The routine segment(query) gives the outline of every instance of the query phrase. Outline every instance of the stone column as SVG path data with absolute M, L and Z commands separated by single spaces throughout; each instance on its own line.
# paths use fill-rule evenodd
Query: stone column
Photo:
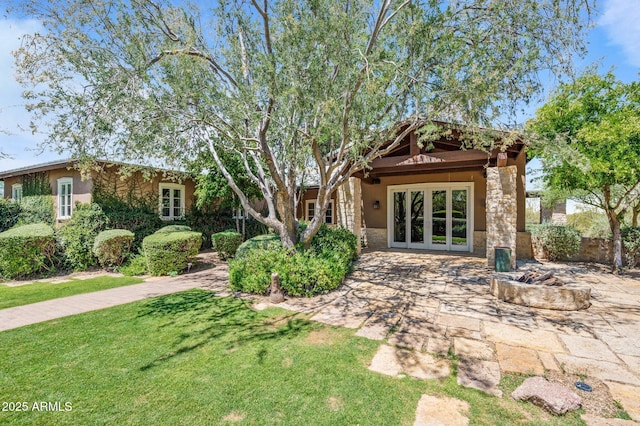
M 352 177 L 337 189 L 336 205 L 338 224 L 353 232 L 358 237 L 357 251 L 360 252 L 360 242 L 362 234 L 362 207 L 361 180 L 358 178 Z
M 511 166 L 487 168 L 486 197 L 486 252 L 489 267 L 495 267 L 495 247 L 507 247 L 511 249 L 511 268 L 515 270 L 516 262 L 517 218 L 517 166 Z
M 561 200 L 555 203 L 550 207 L 543 207 L 544 201 L 545 200 L 541 199 L 541 223 L 548 222 L 552 223 L 554 225 L 567 225 L 566 206 L 566 200 Z

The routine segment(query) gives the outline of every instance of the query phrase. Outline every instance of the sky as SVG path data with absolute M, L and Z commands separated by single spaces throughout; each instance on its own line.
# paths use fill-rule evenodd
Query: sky
M 0 151 L 9 154 L 10 158 L 0 158 L 0 171 L 17 168 L 64 158 L 68 156 L 40 150 L 37 145 L 45 139 L 44 134 L 32 134 L 29 128 L 30 115 L 25 111 L 21 97 L 21 88 L 15 80 L 15 70 L 11 52 L 19 47 L 21 35 L 41 30 L 39 23 L 32 20 L 17 20 L 9 18 L 0 19 Z M 602 72 L 608 71 L 613 66 L 616 77 L 625 82 L 639 79 L 640 63 L 640 8 L 637 4 L 637 0 L 598 0 L 599 13 L 595 17 L 595 26 L 591 31 L 588 38 L 588 53 L 585 59 L 575 62 L 576 68 L 580 70 L 594 63 L 598 63 Z M 541 186 L 533 180 L 540 163 L 534 159 L 529 164 L 527 172 L 527 188 L 531 190 Z M 552 92 L 556 81 L 546 82 L 547 93 Z M 533 115 L 539 104 L 530 105 L 527 113 Z

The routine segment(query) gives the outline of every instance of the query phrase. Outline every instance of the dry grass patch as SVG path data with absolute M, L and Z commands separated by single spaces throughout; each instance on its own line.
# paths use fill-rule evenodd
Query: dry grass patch
M 344 405 L 344 402 L 341 397 L 336 397 L 332 396 L 328 398 L 327 399 L 327 404 L 331 412 L 336 412 L 342 409 Z
M 309 333 L 304 342 L 312 346 L 329 346 L 337 344 L 344 336 L 335 330 L 327 327 L 328 328 L 324 328 L 313 330 Z
M 228 422 L 235 423 L 243 421 L 245 417 L 245 415 L 236 411 L 233 411 L 228 414 L 222 417 L 222 421 Z

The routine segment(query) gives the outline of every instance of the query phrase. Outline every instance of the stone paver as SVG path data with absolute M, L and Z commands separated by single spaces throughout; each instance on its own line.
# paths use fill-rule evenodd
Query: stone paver
M 612 381 L 640 386 L 640 378 L 628 370 L 624 364 L 604 361 L 587 359 L 564 354 L 556 354 L 556 358 L 564 370 L 572 374 L 583 374 L 588 376 L 592 376 L 604 381 Z
M 640 387 L 612 382 L 605 382 L 613 398 L 622 404 L 625 410 L 633 420 L 640 421 Z
M 453 341 L 454 354 L 461 358 L 473 358 L 491 361 L 495 359 L 495 354 L 494 350 L 488 342 L 481 340 L 470 339 L 462 337 L 455 337 Z
M 586 426 L 636 426 L 639 424 L 632 420 L 619 419 L 615 418 L 604 418 L 592 415 L 582 414 L 581 419 L 585 422 Z
M 560 338 L 568 349 L 570 354 L 579 357 L 612 362 L 617 359 L 611 350 L 609 350 L 606 344 L 594 338 L 587 338 L 578 336 L 574 336 L 559 334 Z
M 484 325 L 485 334 L 487 339 L 494 342 L 507 344 L 513 346 L 518 346 L 555 353 L 564 353 L 565 351 L 557 335 L 551 332 L 535 329 L 525 329 L 511 325 L 487 322 Z
M 519 347 L 506 345 L 501 343 L 497 343 L 496 348 L 497 356 L 500 367 L 503 372 L 511 372 L 525 374 L 543 375 L 545 369 L 540 359 L 538 354 L 535 350 Z
M 502 397 L 502 391 L 497 386 L 501 380 L 501 376 L 499 364 L 493 361 L 488 361 L 473 359 L 461 359 L 458 365 L 458 370 L 457 383 L 462 386 L 477 389 L 490 395 Z
M 386 345 L 381 345 L 375 355 L 368 370 L 395 377 L 402 373 L 420 379 L 438 379 L 448 377 L 450 373 L 449 362 L 443 359 L 436 358 L 428 354 L 401 349 Z
M 455 398 L 441 397 L 437 397 L 429 395 L 422 395 L 416 410 L 416 418 L 413 426 L 467 426 L 469 423 L 468 415 L 470 407 L 467 402 Z

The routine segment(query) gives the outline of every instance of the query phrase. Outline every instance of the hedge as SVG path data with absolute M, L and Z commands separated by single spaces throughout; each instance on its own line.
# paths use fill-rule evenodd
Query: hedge
M 542 245 L 543 249 L 547 254 L 548 259 L 552 261 L 569 258 L 579 251 L 581 243 L 581 236 L 578 231 L 571 227 L 544 223 L 532 229 L 532 235 L 538 239 Z
M 64 249 L 65 259 L 68 265 L 74 270 L 86 270 L 88 267 L 96 265 L 96 260 L 93 254 L 93 248 L 95 239 L 98 234 L 107 227 L 108 219 L 100 207 L 100 206 L 94 203 L 90 204 L 80 204 L 76 203 L 72 216 L 59 231 L 61 242 Z
M 170 232 L 168 233 L 159 233 L 153 234 L 144 238 L 142 245 L 149 273 L 153 275 L 168 275 L 180 273 L 186 269 L 189 263 L 195 262 L 198 251 L 202 243 L 202 237 L 201 233 L 195 232 Z
M 0 197 L 0 232 L 6 231 L 16 225 L 18 221 L 21 210 L 20 204 Z
M 169 225 L 161 228 L 154 232 L 156 233 L 160 233 L 179 232 L 185 232 L 192 231 L 191 227 L 190 227 L 186 225 Z
M 233 231 L 226 231 L 222 232 L 216 233 L 211 236 L 212 240 L 212 245 L 217 252 L 219 257 L 224 260 L 234 257 L 238 248 L 242 243 L 242 236 L 240 233 Z
M 263 234 L 265 235 L 260 235 L 247 240 L 237 248 L 235 258 L 241 258 L 245 257 L 249 252 L 258 249 L 273 249 L 281 247 L 281 244 L 279 236 L 275 234 Z
M 50 269 L 53 264 L 53 257 L 55 253 L 55 241 L 53 228 L 47 224 L 42 223 L 19 226 L 15 227 L 0 234 L 0 246 L 3 248 L 0 251 L 0 276 L 7 279 L 11 279 Z
M 122 229 L 113 229 L 100 232 L 96 237 L 94 242 L 93 251 L 100 265 L 110 267 L 119 266 L 125 261 L 128 256 L 134 240 L 134 234 L 130 231 Z
M 280 277 L 280 283 L 285 293 L 291 296 L 311 296 L 331 291 L 339 286 L 350 269 L 351 264 L 356 255 L 357 236 L 343 228 L 330 228 L 323 225 L 312 241 L 308 250 L 300 251 L 293 249 L 289 250 L 282 248 L 272 236 L 255 239 L 244 247 L 236 258 L 230 262 L 229 271 L 230 286 L 234 289 L 250 293 L 265 294 L 268 290 L 272 273 L 277 272 Z

